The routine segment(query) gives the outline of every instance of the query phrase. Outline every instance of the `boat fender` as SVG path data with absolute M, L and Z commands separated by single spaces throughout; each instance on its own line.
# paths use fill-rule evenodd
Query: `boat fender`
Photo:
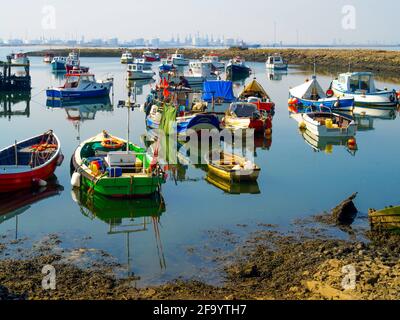
M 334 105 L 335 108 L 339 108 L 340 106 L 340 104 L 339 100 L 335 102 Z
M 74 172 L 71 178 L 71 185 L 75 188 L 79 188 L 81 185 L 81 174 L 77 172 Z
M 73 191 L 75 190 L 71 190 L 71 197 L 74 202 L 78 204 L 79 204 L 79 200 L 77 194 Z
M 307 127 L 305 122 L 301 122 L 299 125 L 299 129 L 302 130 L 306 130 Z
M 33 179 L 32 182 L 33 187 L 38 188 L 42 188 L 47 186 L 47 182 L 43 180 L 39 179 Z

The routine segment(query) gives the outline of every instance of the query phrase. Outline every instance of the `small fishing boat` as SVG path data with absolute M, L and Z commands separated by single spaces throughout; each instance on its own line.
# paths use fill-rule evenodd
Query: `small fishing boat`
M 122 64 L 127 64 L 132 63 L 134 58 L 133 57 L 132 53 L 128 50 L 127 50 L 125 51 L 124 51 L 122 55 L 120 60 Z
M 238 99 L 234 96 L 233 89 L 233 85 L 231 81 L 217 80 L 213 81 L 206 81 L 203 85 L 203 89 L 202 102 L 205 103 L 208 109 L 224 113 L 229 108 L 230 104 Z
M 190 61 L 188 61 L 190 60 L 185 58 L 184 54 L 178 53 L 178 51 L 176 51 L 171 57 L 172 63 L 177 66 L 188 66 Z
M 235 57 L 235 58 L 230 60 L 226 67 L 226 70 L 227 78 L 231 80 L 237 80 L 244 79 L 250 76 L 251 72 L 251 71 L 250 67 L 248 67 L 243 59 L 239 57 Z
M 161 186 L 165 181 L 165 176 L 158 164 L 149 154 L 147 154 L 145 149 L 117 137 L 115 137 L 104 131 L 98 135 L 83 142 L 76 150 L 72 158 L 72 164 L 75 170 L 70 183 L 77 188 L 83 187 L 105 196 L 123 198 L 150 196 L 158 192 Z
M 65 72 L 66 70 L 66 61 L 67 59 L 65 57 L 57 56 L 55 57 L 54 57 L 51 63 L 52 69 L 52 70 L 58 72 L 56 71 L 61 71 Z
M 48 64 L 52 64 L 51 63 L 54 58 L 54 54 L 50 53 L 46 53 L 43 59 L 43 62 Z
M 61 145 L 59 139 L 51 130 L 46 133 L 33 137 L 21 142 L 16 142 L 15 144 L 0 151 L 0 193 L 15 192 L 13 191 L 32 188 L 36 188 L 46 186 L 46 180 L 50 178 L 54 173 L 57 166 L 61 165 L 63 158 L 61 151 Z
M 155 62 L 160 61 L 160 57 L 159 54 L 156 54 L 150 51 L 145 51 L 143 54 L 143 58 L 148 62 Z
M 329 89 L 326 94 L 324 91 L 318 81 L 316 76 L 314 75 L 311 80 L 306 80 L 306 82 L 294 88 L 290 89 L 289 94 L 290 98 L 288 104 L 299 108 L 314 107 L 323 107 L 328 108 L 332 110 L 352 110 L 354 107 L 354 97 L 333 97 L 333 91 Z
M 253 81 L 249 83 L 239 95 L 239 100 L 244 102 L 248 102 L 257 105 L 258 109 L 264 111 L 269 112 L 273 111 L 275 107 L 275 103 L 271 101 L 270 97 L 262 86 L 258 83 L 256 79 L 253 79 Z
M 395 231 L 400 232 L 400 206 L 395 207 L 389 207 L 382 210 L 378 210 L 370 209 L 369 212 L 369 218 L 372 230 L 381 231 Z
M 57 99 L 87 98 L 94 98 L 99 97 L 108 96 L 111 88 L 113 84 L 113 79 L 109 79 L 98 81 L 95 78 L 93 74 L 77 72 L 72 72 L 66 75 L 66 81 L 63 87 L 55 87 L 47 89 L 46 92 L 48 98 Z
M 148 79 L 152 79 L 155 75 L 155 74 L 151 69 L 149 70 L 144 69 L 143 64 L 134 63 L 132 64 L 128 64 L 127 72 L 127 76 L 128 80 L 135 80 Z
M 274 56 L 270 56 L 267 58 L 266 67 L 269 70 L 277 70 L 275 71 L 283 70 L 283 71 L 288 69 L 288 65 L 284 60 L 281 55 L 277 54 L 272 55 Z
M 258 109 L 256 104 L 252 103 L 242 102 L 236 102 L 231 104 L 229 108 L 226 112 L 224 117 L 222 120 L 222 124 L 226 129 L 237 130 L 254 129 L 256 133 L 262 133 L 266 131 L 267 116 L 263 112 Z
M 224 63 L 219 60 L 219 56 L 216 54 L 211 54 L 209 55 L 204 55 L 202 58 L 202 62 L 211 63 L 215 69 L 219 70 L 220 69 L 224 69 L 225 67 L 225 63 Z
M 180 81 L 180 77 L 183 76 L 188 82 L 190 86 L 200 86 L 206 81 L 217 80 L 217 76 L 212 70 L 212 64 L 203 62 L 190 62 L 190 67 L 189 72 L 185 74 L 182 70 L 178 69 L 173 69 L 170 71 L 161 75 L 162 77 L 166 77 L 170 83 L 178 84 Z
M 87 67 L 81 66 L 80 61 L 79 53 L 75 51 L 72 51 L 67 58 L 65 68 L 66 68 L 66 72 L 69 73 L 72 71 L 77 72 L 75 71 L 80 71 L 84 73 L 86 73 L 89 71 L 89 67 Z
M 350 72 L 348 73 L 344 73 L 339 75 L 338 79 L 334 80 L 331 85 L 333 93 L 338 97 L 349 97 L 354 98 L 356 104 L 366 108 L 370 107 L 377 108 L 395 108 L 399 102 L 395 90 L 379 89 L 376 88 L 373 73 L 369 72 Z
M 11 55 L 11 63 L 15 65 L 29 65 L 30 63 L 30 62 L 26 54 L 21 52 L 19 53 L 15 53 Z
M 134 58 L 133 63 L 136 64 L 141 65 L 143 68 L 143 70 L 152 70 L 152 63 L 148 62 L 147 62 L 145 58 Z
M 352 137 L 356 135 L 357 126 L 353 118 L 340 114 L 329 112 L 312 112 L 310 113 L 303 113 L 292 115 L 292 117 L 298 121 L 300 127 L 309 130 L 313 134 L 319 137 Z
M 233 182 L 252 182 L 257 181 L 261 170 L 258 166 L 251 161 L 243 157 L 233 154 L 220 151 L 213 151 L 205 156 L 205 158 L 208 168 L 209 173 L 226 181 Z

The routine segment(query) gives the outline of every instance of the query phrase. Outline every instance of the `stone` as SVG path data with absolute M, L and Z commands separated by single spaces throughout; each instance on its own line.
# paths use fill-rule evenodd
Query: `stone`
M 332 216 L 335 221 L 338 225 L 342 225 L 349 226 L 353 223 L 358 214 L 358 210 L 355 206 L 353 200 L 357 197 L 358 193 L 355 193 L 352 195 L 347 199 L 342 202 L 336 207 L 332 210 Z

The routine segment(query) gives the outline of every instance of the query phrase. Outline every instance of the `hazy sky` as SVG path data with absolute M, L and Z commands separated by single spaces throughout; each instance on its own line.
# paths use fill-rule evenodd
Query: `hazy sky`
M 221 35 L 228 37 L 241 38 L 248 41 L 271 42 L 274 38 L 274 21 L 277 27 L 277 40 L 287 42 L 296 43 L 298 33 L 300 42 L 318 42 L 331 43 L 334 38 L 347 42 L 360 42 L 375 41 L 400 43 L 399 28 L 400 1 L 395 0 L 246 0 L 109 0 L 16 0 L 12 1 L 1 1 L 0 16 L 0 38 L 36 38 L 40 37 L 79 38 L 84 35 L 86 39 L 118 37 L 122 40 L 159 37 L 168 40 L 172 34 L 180 34 L 182 39 L 184 35 L 193 33 Z M 355 29 L 344 29 L 342 23 L 344 16 L 342 10 L 347 4 L 355 7 Z M 51 25 L 41 10 L 52 5 L 55 9 L 55 29 L 44 29 L 42 24 Z

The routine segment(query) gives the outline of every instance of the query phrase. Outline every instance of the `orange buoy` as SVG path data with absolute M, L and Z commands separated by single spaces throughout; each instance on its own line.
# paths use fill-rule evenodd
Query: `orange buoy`
M 354 138 L 350 138 L 347 143 L 349 148 L 351 149 L 355 149 L 357 146 L 356 139 Z

